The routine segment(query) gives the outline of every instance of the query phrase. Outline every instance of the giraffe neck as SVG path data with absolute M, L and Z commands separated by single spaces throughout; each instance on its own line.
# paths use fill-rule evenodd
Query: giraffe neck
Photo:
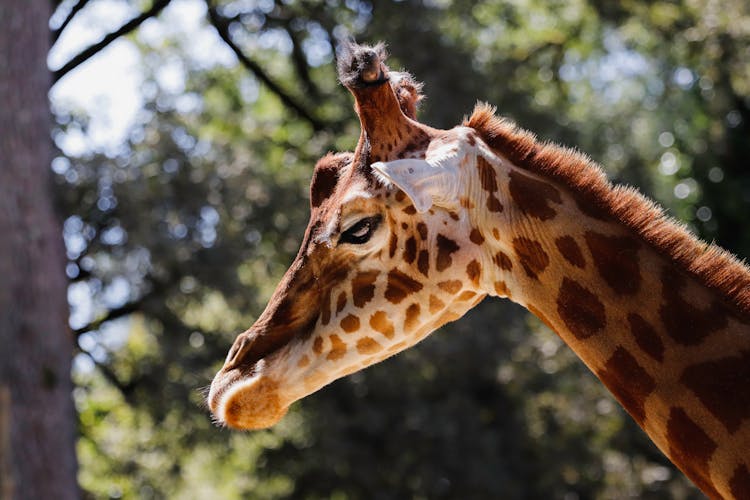
M 556 332 L 602 381 L 663 452 L 711 497 L 740 497 L 750 495 L 750 392 L 750 327 L 747 312 L 665 254 L 617 218 L 591 209 L 572 193 L 568 186 L 519 168 L 497 155 L 480 154 L 477 158 L 472 200 L 477 200 L 472 223 L 482 236 L 485 267 L 494 271 L 483 276 L 482 285 L 488 293 L 505 296 L 529 309 Z

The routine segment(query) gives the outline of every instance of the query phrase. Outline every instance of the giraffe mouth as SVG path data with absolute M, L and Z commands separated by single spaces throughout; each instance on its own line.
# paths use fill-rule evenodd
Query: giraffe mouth
M 289 405 L 282 396 L 279 382 L 273 378 L 263 373 L 264 361 L 260 361 L 250 373 L 237 368 L 226 371 L 220 371 L 213 380 L 208 398 L 208 405 L 217 423 L 235 429 L 254 430 L 268 428 L 280 421 L 287 412 Z
M 304 320 L 289 311 L 289 307 L 284 307 L 284 301 L 280 301 L 275 308 L 267 308 L 263 315 L 292 316 L 291 327 L 287 324 L 285 330 L 262 319 L 262 326 L 258 327 L 258 322 L 235 339 L 223 366 L 215 376 L 211 384 L 207 402 L 216 423 L 230 428 L 250 430 L 267 428 L 273 426 L 287 413 L 289 405 L 298 398 L 294 398 L 295 391 L 286 383 L 282 385 L 279 381 L 288 378 L 288 374 L 279 373 L 295 343 L 293 339 L 306 336 L 317 320 L 317 313 L 300 326 L 294 324 Z

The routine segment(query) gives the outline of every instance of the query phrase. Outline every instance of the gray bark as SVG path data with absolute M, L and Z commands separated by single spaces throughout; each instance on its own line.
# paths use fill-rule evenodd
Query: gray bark
M 50 136 L 50 117 L 47 96 L 51 79 L 46 62 L 50 36 L 48 25 L 50 0 L 3 0 L 0 4 L 0 499 L 66 499 L 79 497 L 76 479 L 75 436 L 75 418 L 71 395 L 70 370 L 73 340 L 67 324 L 66 283 L 60 221 L 55 213 L 52 196 L 50 164 L 52 152 Z

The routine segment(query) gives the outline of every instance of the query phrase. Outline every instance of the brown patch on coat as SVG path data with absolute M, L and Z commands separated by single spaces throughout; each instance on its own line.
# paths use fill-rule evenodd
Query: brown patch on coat
M 404 331 L 410 331 L 414 329 L 418 325 L 418 321 L 420 314 L 420 305 L 417 303 L 412 303 L 406 310 L 405 316 L 404 327 Z
M 403 255 L 403 260 L 411 265 L 415 261 L 417 252 L 417 243 L 415 238 L 412 236 L 407 239 L 404 250 Z
M 692 420 L 682 408 L 672 407 L 667 423 L 667 441 L 669 445 L 669 455 L 673 462 L 705 493 L 713 498 L 722 498 L 716 490 L 708 475 L 708 464 L 717 447 L 716 443 L 705 433 L 701 427 Z
M 436 268 L 439 272 L 444 270 L 451 266 L 452 262 L 451 254 L 459 250 L 460 248 L 458 244 L 453 240 L 439 233 L 436 240 L 438 251 L 436 262 Z
M 512 242 L 515 251 L 524 270 L 529 278 L 538 279 L 538 275 L 546 269 L 550 262 L 549 257 L 541 245 L 536 241 L 523 237 L 516 237 Z
M 464 290 L 457 298 L 458 301 L 467 301 L 472 299 L 477 295 L 476 292 L 469 290 Z
M 398 238 L 395 232 L 394 232 L 390 234 L 389 245 L 389 257 L 392 258 L 394 257 L 397 249 L 398 242 Z
M 726 327 L 728 323 L 728 316 L 724 306 L 718 302 L 712 302 L 707 309 L 702 310 L 683 299 L 680 293 L 685 286 L 685 280 L 683 276 L 669 268 L 665 268 L 662 274 L 663 294 L 662 304 L 658 312 L 668 335 L 680 344 L 690 346 L 699 344 L 712 333 Z
M 484 190 L 491 194 L 497 191 L 497 180 L 495 168 L 483 157 L 479 156 L 477 159 L 477 166 L 480 183 Z
M 464 125 L 476 130 L 484 142 L 515 165 L 553 181 L 573 195 L 578 205 L 604 219 L 616 219 L 667 258 L 689 273 L 695 276 L 708 287 L 714 289 L 732 303 L 738 315 L 746 322 L 750 317 L 750 269 L 720 247 L 703 243 L 664 214 L 663 210 L 641 195 L 634 189 L 615 187 L 608 181 L 601 168 L 581 153 L 549 143 L 538 142 L 533 134 L 516 126 L 513 122 L 494 116 L 495 109 L 486 104 L 479 104 Z
M 322 325 L 326 325 L 330 322 L 331 316 L 331 306 L 332 308 L 331 299 L 331 291 L 329 290 L 322 294 L 321 313 L 321 321 Z
M 462 282 L 458 280 L 449 280 L 447 281 L 443 281 L 438 283 L 438 287 L 442 290 L 452 295 L 454 295 L 460 291 L 463 286 Z
M 585 268 L 585 260 L 580 248 L 572 236 L 563 236 L 555 239 L 555 244 L 558 250 L 565 260 L 574 266 L 583 269 Z
M 390 321 L 386 312 L 379 310 L 374 313 L 370 318 L 369 323 L 372 328 L 376 331 L 382 334 L 389 339 L 393 338 L 395 332 L 393 323 Z
M 636 421 L 639 425 L 643 426 L 645 416 L 644 401 L 653 392 L 656 386 L 656 382 L 640 365 L 632 354 L 622 347 L 618 347 L 599 373 L 598 376 Z
M 375 282 L 380 273 L 378 270 L 359 272 L 352 281 L 352 297 L 354 305 L 359 308 L 363 307 L 366 304 L 374 297 L 375 289 Z
M 337 299 L 336 310 L 337 314 L 341 312 L 344 308 L 345 307 L 347 302 L 347 298 L 346 293 L 343 291 L 341 291 Z
M 594 219 L 609 222 L 613 218 L 607 212 L 606 208 L 598 204 L 594 201 L 589 200 L 585 200 L 581 198 L 575 198 L 576 205 L 582 213 Z
M 340 325 L 343 330 L 348 333 L 352 333 L 360 329 L 360 321 L 358 317 L 351 314 L 349 314 L 340 321 Z
M 590 291 L 572 279 L 565 277 L 560 288 L 557 300 L 557 312 L 571 333 L 581 341 L 602 331 L 606 325 L 606 315 L 604 306 L 598 298 Z
M 329 352 L 326 357 L 329 361 L 335 361 L 341 358 L 346 354 L 347 348 L 346 344 L 342 341 L 338 335 L 332 334 L 329 338 L 331 342 L 331 348 Z
M 382 346 L 376 341 L 372 337 L 366 336 L 357 341 L 356 348 L 359 353 L 363 355 L 368 355 L 373 354 L 381 350 Z
M 408 153 L 416 151 L 421 151 L 425 150 L 431 141 L 432 137 L 422 130 L 416 130 L 413 132 L 413 136 L 409 143 L 401 150 L 397 156 L 403 157 Z
M 467 264 L 466 271 L 468 277 L 471 282 L 476 286 L 478 286 L 481 275 L 481 265 L 477 260 L 473 260 Z
M 510 180 L 509 185 L 509 191 L 511 196 L 522 212 L 532 217 L 545 221 L 554 218 L 558 212 L 549 203 L 562 203 L 560 192 L 555 187 L 548 183 L 533 178 L 518 171 L 514 170 L 509 173 Z
M 750 351 L 740 351 L 737 356 L 732 356 L 712 361 L 700 363 L 687 367 L 679 380 L 698 397 L 708 411 L 720 421 L 731 434 L 737 432 L 744 421 L 750 417 L 750 355 Z
M 397 269 L 388 272 L 387 287 L 384 295 L 386 299 L 395 304 L 399 303 L 409 295 L 419 291 L 423 288 L 423 285 Z
M 461 197 L 459 201 L 462 208 L 471 209 L 472 209 L 476 206 L 474 204 L 469 198 L 465 197 Z
M 487 208 L 490 212 L 498 213 L 502 212 L 504 208 L 500 201 L 496 198 L 494 194 L 489 194 L 487 200 L 486 204 Z
M 497 179 L 494 167 L 482 157 L 481 156 L 477 158 L 478 175 L 482 187 L 488 194 L 486 203 L 487 209 L 491 212 L 502 212 L 503 207 L 499 200 L 496 198 L 494 193 L 497 191 Z
M 441 314 L 441 315 L 435 323 L 437 325 L 443 325 L 450 322 L 456 321 L 462 317 L 462 315 L 455 312 L 451 310 L 447 310 Z
M 421 239 L 426 241 L 428 234 L 428 229 L 425 223 L 421 222 L 419 222 L 416 227 Z
M 445 308 L 445 303 L 436 296 L 431 294 L 429 298 L 429 313 L 434 314 L 441 310 Z
M 505 281 L 496 281 L 494 284 L 494 288 L 497 295 L 502 296 L 509 297 L 510 293 L 507 285 Z
M 471 242 L 475 243 L 476 245 L 480 245 L 484 243 L 485 239 L 481 232 L 477 229 L 473 228 L 470 233 L 469 237 Z
M 638 292 L 641 282 L 640 267 L 638 261 L 638 252 L 640 245 L 637 241 L 629 237 L 607 236 L 591 231 L 587 231 L 584 237 L 591 253 L 594 264 L 602 278 L 619 295 L 632 295 Z
M 428 278 L 429 272 L 429 252 L 426 250 L 420 250 L 417 261 L 417 267 L 421 274 Z
M 497 265 L 502 269 L 508 271 L 512 269 L 513 265 L 511 260 L 503 251 L 498 251 L 494 259 Z
M 323 341 L 322 337 L 318 336 L 314 339 L 312 347 L 314 353 L 318 355 L 322 353 L 323 347 Z
M 404 213 L 408 215 L 413 215 L 417 213 L 417 211 L 414 205 L 412 204 L 410 204 L 402 210 L 403 212 Z
M 653 326 L 649 324 L 646 320 L 636 313 L 629 313 L 628 320 L 631 332 L 635 339 L 637 344 L 644 352 L 657 361 L 663 362 L 664 344 Z

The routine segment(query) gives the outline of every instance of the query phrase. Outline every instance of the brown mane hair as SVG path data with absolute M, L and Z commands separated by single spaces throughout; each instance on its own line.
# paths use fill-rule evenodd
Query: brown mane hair
M 728 304 L 736 307 L 744 322 L 750 320 L 750 269 L 728 252 L 714 244 L 705 243 L 690 233 L 685 226 L 666 215 L 663 209 L 642 195 L 634 188 L 611 184 L 600 167 L 587 156 L 577 151 L 550 143 L 540 143 L 533 134 L 519 127 L 510 120 L 495 116 L 495 108 L 485 103 L 478 103 L 470 117 L 464 121 L 464 125 L 475 129 L 486 143 L 517 166 L 555 181 L 568 188 L 575 196 L 580 208 L 587 214 L 604 219 L 614 218 L 633 231 L 659 253 L 676 262 L 686 272 L 697 277 L 702 283 L 724 295 Z

